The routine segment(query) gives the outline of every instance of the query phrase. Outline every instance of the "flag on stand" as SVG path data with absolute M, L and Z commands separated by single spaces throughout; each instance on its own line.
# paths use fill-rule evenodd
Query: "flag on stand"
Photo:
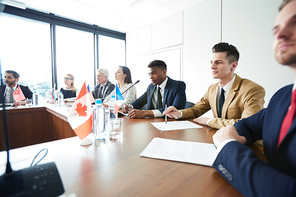
M 68 116 L 68 119 L 69 123 L 76 134 L 81 140 L 85 138 L 92 130 L 92 123 L 93 125 L 92 118 L 92 112 L 90 100 L 88 92 L 85 81 L 76 99 Z
M 17 102 L 21 101 L 25 99 L 25 97 L 21 89 L 20 90 L 20 86 L 19 84 L 13 95 L 14 100 Z
M 55 100 L 56 100 L 56 98 L 55 87 L 53 87 L 51 93 L 52 99 Z
M 90 102 L 93 103 L 95 102 L 95 100 L 92 93 L 91 94 L 89 86 L 88 84 L 87 88 L 90 99 Z
M 124 100 L 124 99 L 117 84 L 116 84 L 115 99 L 115 108 L 114 112 L 116 116 L 117 117 L 118 117 L 117 115 L 117 111 L 118 112 L 121 105 Z

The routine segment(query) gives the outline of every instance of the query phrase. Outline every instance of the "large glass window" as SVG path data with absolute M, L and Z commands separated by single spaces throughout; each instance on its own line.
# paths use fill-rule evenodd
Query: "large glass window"
M 109 79 L 112 83 L 116 84 L 115 77 L 115 73 L 120 65 L 125 66 L 125 41 L 123 40 L 113 38 L 104 36 L 99 36 L 99 67 L 102 68 L 108 69 L 109 73 Z M 131 70 L 132 76 L 133 74 Z
M 84 81 L 90 85 L 90 89 L 93 90 L 94 80 L 94 41 L 93 34 L 88 32 L 57 26 L 56 29 L 56 43 L 57 75 L 57 79 L 58 83 L 57 88 L 64 87 L 64 76 L 69 73 L 73 75 L 75 79 L 74 84 L 76 88 L 80 89 Z
M 0 54 L 2 70 L 3 74 L 7 70 L 14 70 L 20 74 L 19 84 L 28 86 L 32 92 L 37 91 L 39 94 L 41 99 L 47 98 L 50 94 L 52 76 L 51 69 L 51 58 L 50 35 L 50 24 L 39 22 L 28 19 L 15 16 L 10 14 L 0 13 Z

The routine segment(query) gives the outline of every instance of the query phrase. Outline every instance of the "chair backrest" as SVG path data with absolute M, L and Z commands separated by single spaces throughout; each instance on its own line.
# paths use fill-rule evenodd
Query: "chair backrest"
M 194 103 L 190 102 L 186 102 L 185 109 L 192 107 L 194 105 L 196 105 Z

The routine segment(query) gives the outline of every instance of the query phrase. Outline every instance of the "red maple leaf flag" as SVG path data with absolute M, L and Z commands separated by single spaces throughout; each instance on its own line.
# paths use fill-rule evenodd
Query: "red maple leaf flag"
M 68 116 L 68 119 L 69 123 L 76 134 L 81 140 L 85 138 L 92 130 L 92 112 L 90 100 L 88 92 L 86 85 L 85 81 L 76 99 Z
M 21 89 L 20 88 L 19 84 L 13 95 L 14 100 L 17 102 L 21 101 L 25 99 L 25 97 Z

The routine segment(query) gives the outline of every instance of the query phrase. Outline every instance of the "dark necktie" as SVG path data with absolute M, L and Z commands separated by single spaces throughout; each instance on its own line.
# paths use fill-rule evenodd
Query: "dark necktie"
M 290 102 L 290 107 L 282 123 L 282 124 L 281 128 L 278 143 L 278 147 L 286 135 L 290 128 L 293 122 L 295 116 L 296 106 L 296 90 L 294 90 L 292 94 L 291 103 Z
M 162 102 L 162 98 L 160 90 L 162 89 L 159 87 L 158 87 L 157 94 L 156 109 L 158 109 L 162 108 L 163 103 Z
M 99 94 L 99 98 L 101 98 L 102 100 L 103 96 L 103 90 L 104 86 L 101 85 L 100 87 Z
M 219 104 L 218 117 L 221 118 L 223 105 L 224 105 L 225 98 L 224 94 L 224 90 L 222 87 L 221 90 L 219 100 Z
M 8 102 L 13 103 L 14 101 L 13 95 L 14 91 L 13 93 L 13 88 L 10 88 L 10 101 Z

